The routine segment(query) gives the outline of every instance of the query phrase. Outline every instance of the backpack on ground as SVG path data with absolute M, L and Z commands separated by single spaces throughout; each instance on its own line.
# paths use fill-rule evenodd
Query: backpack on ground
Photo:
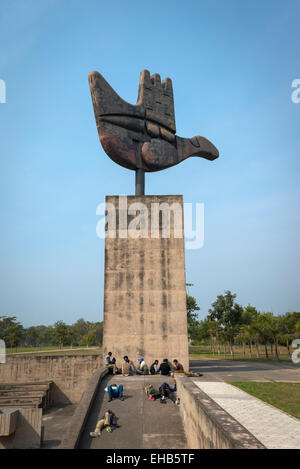
M 151 395 L 154 400 L 161 397 L 160 391 L 159 391 L 156 389 L 150 384 L 146 386 L 145 387 L 145 391 L 147 395 L 150 398 Z M 151 398 L 150 400 L 152 400 Z

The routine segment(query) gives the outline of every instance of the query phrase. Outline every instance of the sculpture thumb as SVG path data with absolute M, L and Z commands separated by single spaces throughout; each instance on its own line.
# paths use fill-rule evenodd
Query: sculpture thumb
M 219 152 L 215 146 L 207 139 L 201 136 L 196 136 L 190 139 L 186 138 L 176 137 L 176 141 L 178 154 L 178 160 L 181 161 L 190 157 L 195 156 L 204 158 L 212 161 L 219 157 Z

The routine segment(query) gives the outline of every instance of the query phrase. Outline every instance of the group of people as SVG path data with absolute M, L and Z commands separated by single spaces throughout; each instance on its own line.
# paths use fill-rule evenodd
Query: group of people
M 151 365 L 149 369 L 143 357 L 138 358 L 136 367 L 126 354 L 123 358 L 122 368 L 117 368 L 116 359 L 112 356 L 112 352 L 108 352 L 105 361 L 105 366 L 114 374 L 122 374 L 123 376 L 142 375 L 156 375 L 170 376 L 174 373 L 184 373 L 188 376 L 200 376 L 202 375 L 187 371 L 184 371 L 183 365 L 175 358 L 172 365 L 166 357 L 160 364 L 156 359 Z M 157 390 L 152 384 L 148 384 L 144 387 L 144 391 L 152 402 L 159 398 L 161 403 L 166 403 L 167 398 L 171 399 L 174 403 L 179 404 L 180 400 L 175 396 L 176 388 L 176 382 L 174 378 L 174 383 L 172 388 L 167 382 L 162 383 Z M 114 412 L 107 408 L 102 418 L 98 421 L 94 432 L 89 433 L 91 437 L 99 437 L 103 429 L 112 432 L 114 428 L 119 427 L 118 422 L 118 418 Z M 111 384 L 104 389 L 108 394 L 108 403 L 115 399 L 124 400 L 123 393 L 123 385 Z
M 105 361 L 105 366 L 114 374 L 122 374 L 123 376 L 142 375 L 148 375 L 150 370 L 151 375 L 155 375 L 159 374 L 169 376 L 173 373 L 184 373 L 184 369 L 181 363 L 179 363 L 177 359 L 173 359 L 173 364 L 171 364 L 167 358 L 163 359 L 160 365 L 158 360 L 156 360 L 151 364 L 150 369 L 142 357 L 138 358 L 136 367 L 126 354 L 123 358 L 122 369 L 117 367 L 115 358 L 112 358 L 112 352 L 108 352 Z
M 184 371 L 183 365 L 176 359 L 173 360 L 173 365 L 171 364 L 167 358 L 165 358 L 159 366 L 159 360 L 155 360 L 152 364 L 150 368 L 150 374 L 154 375 L 158 374 L 162 374 L 163 375 L 168 376 L 172 373 L 183 373 Z
M 175 378 L 172 388 L 167 382 L 163 382 L 157 390 L 152 384 L 148 384 L 143 388 L 150 401 L 154 401 L 160 398 L 160 402 L 164 404 L 168 397 L 175 404 L 180 405 L 180 399 L 175 395 L 176 389 L 177 391 Z M 118 418 L 116 414 L 111 410 L 107 409 L 101 419 L 99 419 L 93 432 L 90 432 L 90 437 L 94 438 L 99 437 L 104 429 L 110 433 L 116 428 L 121 427 L 118 423 Z M 109 397 L 108 402 L 110 402 L 114 399 L 119 399 L 124 402 L 123 391 L 123 384 L 111 384 L 104 389 L 108 394 Z

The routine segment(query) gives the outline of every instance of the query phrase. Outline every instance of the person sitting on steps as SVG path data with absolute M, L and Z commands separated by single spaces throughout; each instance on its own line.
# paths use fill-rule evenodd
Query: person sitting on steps
M 159 371 L 159 373 L 166 376 L 170 375 L 171 368 L 168 362 L 168 360 L 166 357 L 161 364 L 158 371 Z
M 159 373 L 159 367 L 158 365 L 159 361 L 157 360 L 155 360 L 152 365 L 151 364 L 150 371 L 151 375 L 154 375 Z
M 177 361 L 179 360 L 175 359 L 173 361 L 174 365 L 173 370 L 174 373 L 184 373 L 184 369 L 182 364 Z
M 123 376 L 128 376 L 132 375 L 132 372 L 130 360 L 129 360 L 128 356 L 124 356 L 124 361 L 122 365 L 122 372 Z
M 111 373 L 116 374 L 117 370 L 117 368 L 115 360 L 111 360 L 112 352 L 108 352 L 108 353 L 105 359 L 105 367 L 108 368 L 109 372 L 113 372 Z
M 138 358 L 139 366 L 137 370 L 136 371 L 137 374 L 142 375 L 148 375 L 149 373 L 148 367 L 144 360 L 144 358 Z

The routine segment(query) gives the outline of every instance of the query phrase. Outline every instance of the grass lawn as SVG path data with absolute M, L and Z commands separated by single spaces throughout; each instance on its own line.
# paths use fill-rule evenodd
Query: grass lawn
M 286 347 L 280 346 L 278 347 L 279 353 L 279 361 L 275 356 L 271 354 L 271 350 L 269 346 L 268 350 L 269 358 L 266 358 L 264 349 L 260 345 L 259 350 L 259 358 L 257 355 L 257 351 L 253 348 L 251 356 L 247 347 L 245 355 L 241 346 L 234 345 L 233 347 L 234 353 L 233 358 L 227 346 L 225 355 L 223 346 L 220 347 L 220 354 L 217 353 L 217 349 L 215 347 L 215 353 L 213 353 L 209 345 L 199 345 L 197 346 L 189 346 L 190 359 L 197 359 L 213 358 L 219 360 L 226 360 L 249 361 L 268 362 L 272 361 L 279 362 L 292 362 L 288 355 Z
M 282 410 L 291 415 L 300 419 L 300 383 L 272 382 L 231 382 L 231 384 L 252 395 Z
M 262 357 L 258 358 L 254 357 L 250 358 L 251 357 L 244 357 L 241 355 L 234 355 L 234 359 L 229 355 L 226 356 L 226 358 L 222 355 L 219 356 L 215 354 L 204 354 L 190 353 L 188 357 L 192 360 L 203 360 L 207 359 L 216 360 L 239 361 L 252 362 L 263 362 L 268 363 L 272 362 L 277 363 L 287 363 L 287 362 L 291 363 L 291 359 L 287 357 L 288 356 L 284 357 L 281 356 L 279 360 L 278 360 L 273 357 L 272 357 L 268 359 Z
M 26 347 L 10 348 L 6 349 L 6 355 L 14 357 L 23 356 L 35 356 L 70 355 L 82 355 L 101 354 L 103 350 L 99 347 L 91 346 L 88 349 L 83 346 L 79 347 L 73 347 L 71 351 L 69 346 L 63 347 L 61 350 L 59 346 L 41 346 L 39 347 Z

